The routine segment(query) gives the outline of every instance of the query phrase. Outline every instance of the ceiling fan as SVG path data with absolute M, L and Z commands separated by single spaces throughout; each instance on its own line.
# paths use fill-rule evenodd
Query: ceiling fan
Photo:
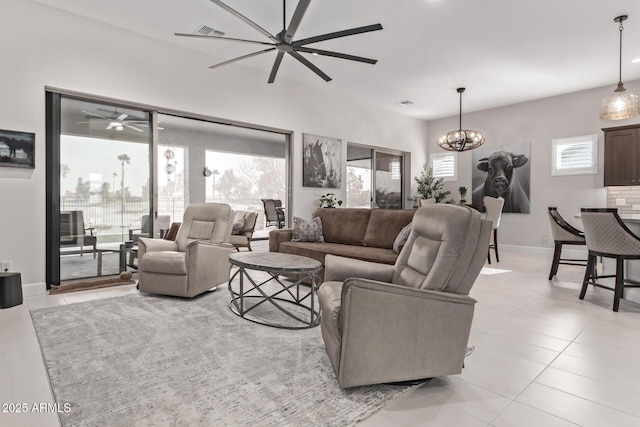
M 129 116 L 127 113 L 118 114 L 117 107 L 112 117 L 109 117 L 89 111 L 82 110 L 82 112 L 90 116 L 97 117 L 103 119 L 108 122 L 106 130 L 110 130 L 114 129 L 119 131 L 123 131 L 125 127 L 140 132 L 145 132 L 137 126 L 148 126 L 148 121 L 141 120 L 135 118 L 127 120 Z M 79 123 L 91 123 L 89 122 L 76 122 Z
M 268 48 L 213 65 L 208 68 L 213 69 L 225 65 L 272 51 L 278 51 L 269 76 L 268 83 L 273 83 L 285 53 L 293 57 L 326 81 L 332 81 L 330 77 L 304 57 L 299 52 L 345 59 L 374 65 L 378 60 L 338 52 L 306 47 L 306 45 L 329 40 L 383 29 L 381 24 L 370 25 L 334 32 L 294 41 L 294 36 L 303 18 L 311 0 L 299 0 L 299 1 L 288 27 L 286 25 L 286 0 L 283 0 L 283 30 L 275 36 L 248 18 L 219 0 L 209 0 L 244 22 L 269 39 L 271 42 L 265 42 L 243 39 L 231 38 L 214 35 L 175 33 L 175 36 L 224 40 L 265 46 L 269 46 Z

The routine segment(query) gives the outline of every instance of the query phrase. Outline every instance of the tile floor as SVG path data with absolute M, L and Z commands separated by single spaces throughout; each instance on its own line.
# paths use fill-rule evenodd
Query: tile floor
M 557 278 L 550 282 L 547 278 L 551 255 L 503 251 L 501 263 L 488 266 L 478 279 L 471 293 L 478 301 L 470 343 L 476 347 L 461 375 L 433 379 L 388 406 L 360 424 L 367 427 L 390 426 L 584 426 L 640 426 L 640 367 L 635 353 L 640 353 L 640 305 L 623 302 L 619 313 L 611 312 L 613 294 L 607 290 L 590 288 L 584 301 L 578 299 L 582 267 L 561 266 Z M 0 311 L 0 404 L 23 403 L 53 403 L 52 394 L 29 313 L 30 309 L 80 302 L 97 298 L 106 298 L 136 292 L 135 285 L 51 296 L 43 295 L 26 297 L 24 305 Z M 58 426 L 58 415 L 50 413 L 0 413 L 0 426 Z

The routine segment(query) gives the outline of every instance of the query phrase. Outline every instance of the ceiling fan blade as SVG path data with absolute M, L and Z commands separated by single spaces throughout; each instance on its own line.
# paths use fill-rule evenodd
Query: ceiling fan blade
M 323 72 L 317 67 L 301 55 L 298 53 L 294 51 L 290 51 L 286 53 L 288 53 L 323 79 L 327 82 L 332 80 L 328 75 Z
M 304 47 L 300 46 L 301 47 L 294 47 L 294 51 L 316 54 L 320 55 L 333 57 L 355 61 L 362 62 L 370 64 L 376 64 L 378 60 L 374 59 L 368 58 L 337 52 Z
M 123 123 L 124 126 L 133 130 L 140 132 L 144 132 L 144 130 L 137 127 L 129 124 L 127 123 Z
M 296 47 L 297 47 L 312 43 L 338 38 L 359 34 L 373 31 L 382 30 L 383 28 L 381 24 L 375 24 L 366 26 L 349 29 L 308 38 L 296 41 L 291 44 Z
M 249 25 L 256 30 L 271 40 L 275 43 L 279 43 L 279 40 L 277 38 L 254 22 L 219 0 L 209 0 L 213 3 L 217 5 Z
M 122 124 L 114 122 L 110 122 L 108 126 L 107 125 L 106 130 L 110 130 L 114 128 L 117 128 L 122 126 Z
M 128 118 L 128 114 L 124 113 L 121 114 L 114 120 L 119 121 L 121 122 L 126 119 L 127 116 Z
M 226 37 L 212 36 L 207 36 L 196 34 L 174 33 L 175 36 L 184 37 L 198 38 L 203 39 L 207 39 L 224 40 L 238 42 L 254 44 L 265 45 L 273 45 L 273 43 L 266 42 L 262 42 L 250 40 L 233 38 Z
M 277 55 L 270 74 L 269 76 L 268 83 L 273 83 L 281 63 L 284 56 L 284 52 L 283 51 L 279 51 Z
M 293 15 L 289 25 L 285 32 L 284 39 L 284 43 L 291 43 L 292 39 L 294 36 L 302 20 L 311 1 L 312 0 L 300 0 Z
M 109 118 L 92 112 L 84 110 L 82 110 L 83 113 L 94 116 L 101 118 L 105 120 L 111 121 L 112 119 Z
M 268 52 L 275 50 L 275 47 L 252 53 L 245 55 L 226 61 L 213 65 L 208 68 L 213 69 L 214 69 L 222 66 L 245 59 L 262 54 Z

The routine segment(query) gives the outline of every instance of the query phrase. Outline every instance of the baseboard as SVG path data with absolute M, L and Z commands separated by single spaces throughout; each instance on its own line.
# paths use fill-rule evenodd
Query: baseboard
M 547 254 L 552 257 L 553 256 L 554 248 L 539 247 L 535 247 L 515 245 L 503 244 L 499 244 L 499 250 L 501 251 L 526 253 L 530 253 Z M 562 258 L 571 258 L 582 259 L 586 260 L 587 256 L 587 251 L 586 246 L 583 246 L 584 249 L 580 250 L 573 249 L 569 249 L 570 245 L 564 245 L 562 252 Z
M 45 295 L 46 293 L 46 283 L 41 282 L 39 283 L 23 284 L 22 286 L 23 296 Z

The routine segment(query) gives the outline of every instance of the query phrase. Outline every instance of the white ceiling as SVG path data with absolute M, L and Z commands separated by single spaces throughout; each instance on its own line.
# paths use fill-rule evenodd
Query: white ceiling
M 618 29 L 613 17 L 628 13 L 624 32 L 623 81 L 640 80 L 640 63 L 631 63 L 632 59 L 640 58 L 640 0 L 315 0 L 310 5 L 296 35 L 297 39 L 381 22 L 383 30 L 319 43 L 309 46 L 378 59 L 376 66 L 339 59 L 307 55 L 308 59 L 334 79 L 328 84 L 288 55 L 284 59 L 274 85 L 284 85 L 291 79 L 328 90 L 336 91 L 386 109 L 427 120 L 458 114 L 459 99 L 455 89 L 462 86 L 467 88 L 463 98 L 464 113 L 608 85 L 614 90 L 618 76 Z M 174 37 L 175 32 L 191 33 L 203 24 L 222 31 L 229 37 L 268 41 L 264 36 L 208 0 L 36 0 L 41 3 L 210 56 L 211 65 L 262 49 L 252 45 L 216 40 L 204 40 Z M 275 35 L 282 30 L 282 0 L 226 0 L 227 4 Z M 270 52 L 225 67 L 254 67 L 262 72 L 265 86 L 276 53 Z M 289 21 L 298 0 L 287 0 L 287 13 Z M 413 106 L 401 107 L 397 102 L 411 100 Z M 185 67 L 202 66 L 185 63 Z M 218 70 L 209 70 L 213 77 Z

